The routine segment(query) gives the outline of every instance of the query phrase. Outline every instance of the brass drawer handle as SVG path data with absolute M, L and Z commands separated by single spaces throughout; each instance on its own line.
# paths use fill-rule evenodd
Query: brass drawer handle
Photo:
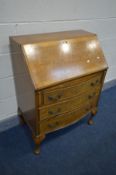
M 96 84 L 100 82 L 99 81 L 97 78 L 96 83 Z
M 89 107 L 84 109 L 87 111 L 91 110 L 90 109 Z
M 59 94 L 55 96 L 48 96 L 48 100 L 51 101 L 55 101 L 59 100 L 62 96 L 62 94 Z
M 58 126 L 60 124 L 57 122 L 49 124 L 48 125 L 49 128 L 54 128 Z
M 93 94 L 90 95 L 89 94 L 88 99 L 92 99 L 96 94 L 94 91 Z
M 88 106 L 90 107 L 85 108 L 86 111 L 90 111 L 92 107 L 92 105 Z
M 59 108 L 55 111 L 48 111 L 48 114 L 56 116 L 60 113 L 58 112 L 61 112 L 61 108 Z
M 98 78 L 95 82 L 91 82 L 91 84 L 89 84 L 93 87 L 99 83 L 99 82 Z
M 92 82 L 90 85 L 93 87 L 95 84 Z

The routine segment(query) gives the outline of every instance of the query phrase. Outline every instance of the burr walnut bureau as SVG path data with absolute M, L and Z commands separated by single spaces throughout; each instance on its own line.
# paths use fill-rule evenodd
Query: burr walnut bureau
M 76 31 L 71 31 L 51 33 L 20 36 L 14 36 L 10 37 L 11 45 L 11 49 L 16 52 L 12 57 L 13 68 L 14 72 L 15 79 L 16 93 L 18 105 L 18 110 L 20 118 L 28 125 L 32 132 L 32 136 L 35 143 L 35 148 L 34 152 L 38 155 L 40 144 L 45 137 L 47 133 L 66 127 L 80 120 L 89 113 L 91 114 L 88 123 L 91 124 L 93 123 L 92 118 L 97 112 L 98 104 L 99 99 L 105 76 L 108 67 L 98 40 L 96 34 L 91 33 L 81 30 Z M 21 73 L 19 75 L 19 69 Z

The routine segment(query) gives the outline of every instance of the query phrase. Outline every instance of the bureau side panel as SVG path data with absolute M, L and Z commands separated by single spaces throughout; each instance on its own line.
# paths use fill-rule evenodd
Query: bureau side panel
M 36 123 L 37 118 L 37 114 L 35 104 L 35 92 L 34 87 L 31 80 L 25 61 L 24 56 L 21 50 L 20 46 L 11 39 L 10 41 L 11 45 L 11 49 L 16 51 L 16 54 L 13 54 L 12 57 L 12 64 L 14 76 L 15 85 L 16 95 L 18 106 L 18 113 L 19 111 L 22 115 L 26 123 L 28 124 L 34 135 L 38 135 L 39 131 L 38 125 Z M 18 60 L 19 58 L 20 60 L 20 64 L 18 64 L 18 69 L 21 69 L 21 73 L 19 74 L 17 74 L 17 68 L 16 63 Z
M 98 106 L 100 97 L 104 83 L 105 78 L 108 68 L 102 71 L 102 79 L 99 93 L 97 102 L 96 107 Z

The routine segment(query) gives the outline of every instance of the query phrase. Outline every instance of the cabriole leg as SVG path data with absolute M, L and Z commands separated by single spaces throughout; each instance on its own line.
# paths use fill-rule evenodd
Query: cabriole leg
M 95 108 L 93 108 L 91 112 L 91 115 L 88 121 L 89 126 L 90 125 L 93 125 L 94 124 L 93 117 L 96 115 L 97 111 L 97 107 Z
M 43 140 L 44 140 L 45 136 L 44 133 L 43 135 L 35 136 L 33 136 L 33 139 L 35 143 L 35 147 L 34 152 L 37 156 L 40 152 L 40 145 Z

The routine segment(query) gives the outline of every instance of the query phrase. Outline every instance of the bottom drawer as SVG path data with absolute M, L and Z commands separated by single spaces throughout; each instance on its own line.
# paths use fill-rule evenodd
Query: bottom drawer
M 63 128 L 68 125 L 77 121 L 84 117 L 85 115 L 91 111 L 91 108 L 89 104 L 86 105 L 79 109 L 69 113 L 66 113 L 62 115 L 60 115 L 54 118 L 50 118 L 42 121 L 40 124 L 40 132 L 42 133 L 46 133 L 51 132 L 57 130 L 61 128 Z

